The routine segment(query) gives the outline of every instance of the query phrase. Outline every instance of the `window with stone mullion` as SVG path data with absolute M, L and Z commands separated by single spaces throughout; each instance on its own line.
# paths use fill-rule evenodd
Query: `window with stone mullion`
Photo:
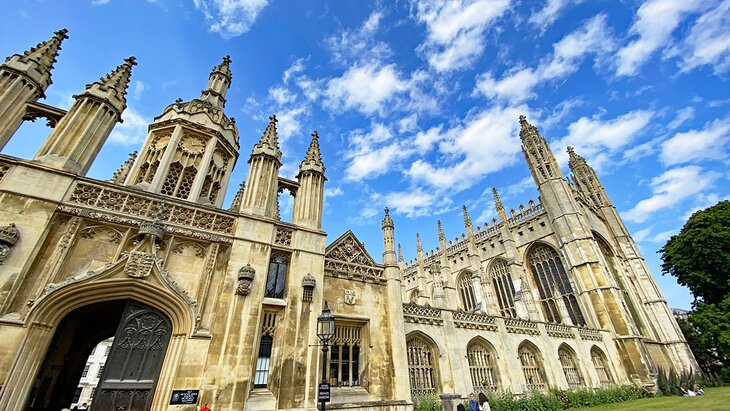
M 329 355 L 329 384 L 336 386 L 360 386 L 360 362 L 361 326 L 339 326 L 335 324 L 335 335 L 331 343 L 331 349 Z
M 545 315 L 548 322 L 561 322 L 561 316 L 557 308 L 557 304 L 555 300 L 554 292 L 555 288 L 562 298 L 571 320 L 575 325 L 585 325 L 585 321 L 566 272 L 559 256 L 553 249 L 545 245 L 538 245 L 531 252 L 529 261 L 534 280 L 537 286 Z
M 272 255 L 269 266 L 265 291 L 265 297 L 276 298 L 283 298 L 284 294 L 288 264 L 288 260 L 285 255 L 276 253 Z
M 463 273 L 459 280 L 459 292 L 461 296 L 462 303 L 464 310 L 469 311 L 475 310 L 476 303 L 476 299 L 474 291 L 473 286 L 472 278 L 470 273 Z
M 514 306 L 514 296 L 515 292 L 513 283 L 510 272 L 505 261 L 500 260 L 493 265 L 492 272 L 492 281 L 495 291 L 496 292 L 501 314 L 506 317 L 516 317 L 516 312 Z

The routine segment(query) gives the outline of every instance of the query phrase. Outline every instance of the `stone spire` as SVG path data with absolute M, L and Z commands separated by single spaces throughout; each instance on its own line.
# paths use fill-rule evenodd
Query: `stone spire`
M 318 132 L 313 130 L 312 139 L 304 159 L 301 163 L 297 177 L 300 187 L 294 200 L 293 215 L 293 223 L 308 226 L 312 228 L 320 229 L 323 212 L 325 172 L 325 168 L 322 162 L 318 139 Z M 387 214 L 386 208 L 386 217 L 390 218 Z M 275 124 L 273 130 L 275 133 Z
M 222 109 L 225 105 L 226 101 L 225 96 L 232 80 L 232 74 L 230 70 L 230 56 L 226 55 L 223 59 L 222 63 L 216 66 L 212 69 L 206 89 L 202 91 L 200 100 L 208 102 L 217 108 Z
M 382 221 L 382 226 L 384 243 L 383 262 L 384 266 L 396 267 L 398 262 L 396 253 L 394 237 L 394 224 L 389 213 L 389 208 L 384 208 L 384 217 Z M 394 278 L 400 275 L 394 274 Z
M 497 191 L 496 188 L 492 188 L 492 191 L 495 203 L 495 206 L 498 213 L 499 218 L 501 222 L 507 221 L 507 218 L 506 211 L 501 200 Z
M 123 184 L 127 177 L 137 156 L 138 152 L 134 151 L 130 153 L 128 158 L 117 170 L 109 181 L 115 183 L 119 184 Z
M 471 219 L 467 209 L 466 204 L 461 207 L 463 208 L 463 212 L 464 222 L 467 233 L 467 235 L 471 238 L 475 237 L 474 236 L 474 231 Z
M 569 155 L 569 166 L 573 174 L 573 181 L 580 191 L 583 193 L 598 207 L 606 205 L 610 205 L 610 200 L 595 171 L 586 161 L 583 157 L 577 154 L 571 146 L 567 146 L 567 151 Z
M 402 249 L 401 244 L 398 244 L 398 262 L 402 265 L 404 262 L 403 253 Z
M 527 121 L 525 115 L 520 115 L 519 120 L 521 128 L 520 133 L 520 137 L 522 141 L 522 149 L 534 179 L 538 187 L 543 183 L 549 180 L 560 179 L 561 181 L 563 177 L 556 160 L 547 142 L 539 133 L 538 129 Z
M 0 67 L 0 120 L 0 150 L 4 147 L 20 126 L 23 121 L 27 103 L 32 103 L 45 96 L 45 91 L 51 83 L 51 71 L 56 60 L 62 41 L 67 38 L 67 30 L 63 29 L 56 32 L 52 38 L 39 44 L 21 54 L 16 54 L 8 57 Z
M 131 56 L 124 60 L 124 63 L 118 66 L 111 72 L 96 82 L 87 85 L 81 95 L 73 96 L 76 100 L 85 95 L 106 99 L 118 113 L 119 122 L 121 122 L 121 115 L 126 107 L 126 94 L 131 76 L 132 71 L 132 67 L 137 65 L 135 56 Z
M 389 209 L 387 206 L 384 210 L 384 217 L 381 223 L 383 229 L 388 228 L 394 228 L 394 224 L 392 219 L 389 214 Z
M 266 128 L 259 141 L 254 147 L 252 154 L 252 156 L 258 154 L 267 154 L 275 158 L 280 162 L 282 154 L 279 148 L 278 140 L 278 136 L 276 124 L 278 122 L 276 115 L 272 114 L 269 118 L 269 123 Z
M 417 257 L 420 261 L 422 259 L 423 255 L 423 250 L 420 238 L 420 234 L 418 233 L 416 233 L 416 241 L 417 253 Z
M 106 141 L 117 122 L 121 122 L 121 115 L 126 106 L 126 93 L 131 74 L 132 67 L 137 64 L 134 57 L 129 57 L 109 74 L 98 81 L 87 85 L 81 94 L 74 96 L 75 102 L 53 130 L 36 155 L 35 159 L 54 167 L 78 174 L 85 175 L 103 145 Z
M 245 187 L 245 181 L 241 181 L 239 188 L 235 195 L 230 207 L 229 210 L 233 211 L 237 211 L 240 207 L 241 201 L 243 196 L 243 192 Z
M 439 220 L 437 220 L 437 224 L 438 238 L 440 243 L 443 242 L 445 243 L 446 240 L 445 235 L 443 230 L 441 221 Z
M 306 154 L 304 159 L 301 163 L 299 168 L 300 172 L 306 171 L 310 170 L 319 172 L 324 174 L 325 168 L 322 161 L 320 149 L 318 141 L 318 133 L 316 130 L 311 133 L 312 138 Z

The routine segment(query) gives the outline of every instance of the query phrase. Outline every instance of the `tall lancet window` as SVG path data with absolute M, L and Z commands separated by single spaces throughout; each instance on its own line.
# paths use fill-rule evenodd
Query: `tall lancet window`
M 514 305 L 514 300 L 515 290 L 511 275 L 507 261 L 500 259 L 495 262 L 491 269 L 491 273 L 492 282 L 500 308 L 501 315 L 505 317 L 516 317 L 516 311 Z
M 544 371 L 542 367 L 542 361 L 538 350 L 529 343 L 523 343 L 518 350 L 518 354 L 521 364 L 525 381 L 525 386 L 526 390 L 545 390 L 546 387 L 544 375 Z
M 254 380 L 254 388 L 263 388 L 267 387 L 269 376 L 270 367 L 274 332 L 276 328 L 277 316 L 276 312 L 264 311 L 262 320 L 261 333 L 259 345 L 259 351 L 257 359 Z
M 284 294 L 286 279 L 288 268 L 288 257 L 282 253 L 273 253 L 270 260 L 265 292 L 265 297 L 278 298 L 283 298 Z
M 473 311 L 476 306 L 476 299 L 472 280 L 472 276 L 470 272 L 465 272 L 460 275 L 458 282 L 458 290 L 459 294 L 462 304 L 462 308 L 466 311 Z
M 608 365 L 605 355 L 601 351 L 601 350 L 594 346 L 591 350 L 591 359 L 597 374 L 600 382 L 602 386 L 607 386 L 614 383 Z
M 467 350 L 467 355 L 473 388 L 473 392 L 497 391 L 498 387 L 498 382 L 496 360 L 496 356 L 492 347 L 487 343 L 479 340 L 475 340 L 468 345 Z
M 437 368 L 438 354 L 429 342 L 417 335 L 415 335 L 407 338 L 407 357 L 409 369 L 411 396 L 413 400 L 437 394 Z
M 200 162 L 206 146 L 206 140 L 201 136 L 186 134 L 182 138 L 180 143 L 173 156 L 168 173 L 161 189 L 161 193 L 180 198 L 187 199 L 190 194 L 195 177 L 201 166 Z
M 585 325 L 585 321 L 564 267 L 559 256 L 555 250 L 545 244 L 537 244 L 530 252 L 528 260 L 533 277 L 538 289 L 543 311 L 548 322 L 563 322 L 559 310 L 559 298 L 563 302 L 573 325 Z
M 576 362 L 573 350 L 564 345 L 558 351 L 559 360 L 561 364 L 568 385 L 571 390 L 577 390 L 584 387 L 584 381 L 579 368 Z

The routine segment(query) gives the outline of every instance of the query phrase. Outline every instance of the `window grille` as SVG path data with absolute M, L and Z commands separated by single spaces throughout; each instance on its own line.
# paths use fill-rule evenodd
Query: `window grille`
M 476 342 L 469 345 L 467 349 L 467 355 L 473 388 L 472 392 L 483 392 L 488 391 L 497 392 L 498 386 L 497 371 L 495 357 L 493 350 L 488 347 L 484 344 L 480 342 Z
M 475 293 L 473 288 L 473 284 L 472 280 L 471 273 L 465 272 L 460 277 L 458 283 L 458 288 L 464 310 L 468 311 L 472 311 L 475 309 L 476 303 Z
M 276 298 L 283 298 L 284 294 L 288 264 L 288 259 L 286 255 L 280 253 L 276 253 L 271 256 L 266 284 L 265 297 Z
M 609 369 L 607 365 L 606 359 L 602 352 L 596 348 L 591 349 L 591 359 L 597 374 L 600 382 L 602 386 L 607 386 L 614 383 L 610 373 Z
M 417 336 L 413 336 L 407 340 L 407 351 L 411 392 L 411 396 L 414 401 L 423 397 L 436 394 L 436 387 L 435 383 L 436 379 L 436 356 L 430 344 Z
M 266 388 L 268 383 L 272 351 L 273 337 L 276 326 L 276 313 L 272 312 L 264 312 L 263 316 L 260 341 L 255 373 L 254 384 L 254 388 Z
M 528 259 L 533 277 L 538 289 L 541 304 L 548 322 L 561 323 L 561 318 L 556 300 L 559 296 L 562 300 L 574 325 L 585 325 L 585 321 L 579 306 L 573 290 L 559 256 L 551 247 L 540 243 L 532 250 Z
M 85 378 L 89 375 L 88 374 L 90 368 L 90 364 L 86 364 L 82 373 L 81 378 Z
M 545 390 L 545 384 L 543 376 L 543 370 L 541 369 L 541 365 L 536 353 L 531 349 L 525 346 L 524 346 L 519 349 L 519 356 L 526 384 L 526 390 L 538 390 L 542 391 Z
M 585 385 L 579 369 L 571 352 L 564 348 L 560 348 L 558 352 L 559 360 L 560 362 L 569 387 L 572 390 L 577 390 L 583 388 Z
M 105 365 L 101 365 L 97 373 L 96 379 L 97 378 L 101 378 L 102 375 L 105 367 Z
M 331 347 L 330 351 L 329 372 L 329 384 L 336 386 L 360 386 L 360 366 L 361 362 L 360 357 L 360 349 L 362 342 L 362 326 L 347 326 L 335 324 L 335 334 L 330 341 Z
M 516 311 L 514 305 L 514 299 L 515 291 L 514 286 L 507 262 L 504 260 L 498 260 L 493 265 L 491 271 L 492 282 L 500 308 L 500 312 L 502 316 L 516 318 Z

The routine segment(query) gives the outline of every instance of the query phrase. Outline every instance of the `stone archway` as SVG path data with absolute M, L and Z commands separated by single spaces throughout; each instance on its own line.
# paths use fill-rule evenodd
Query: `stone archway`
M 93 402 L 94 408 L 102 410 L 149 411 L 153 395 L 171 335 L 171 324 L 169 318 L 154 308 L 133 300 L 113 300 L 88 305 L 76 309 L 64 317 L 57 327 L 46 355 L 34 383 L 25 409 L 29 411 L 56 410 L 69 407 L 72 402 L 72 397 L 90 352 L 97 343 L 109 337 L 115 337 L 101 375 Z

